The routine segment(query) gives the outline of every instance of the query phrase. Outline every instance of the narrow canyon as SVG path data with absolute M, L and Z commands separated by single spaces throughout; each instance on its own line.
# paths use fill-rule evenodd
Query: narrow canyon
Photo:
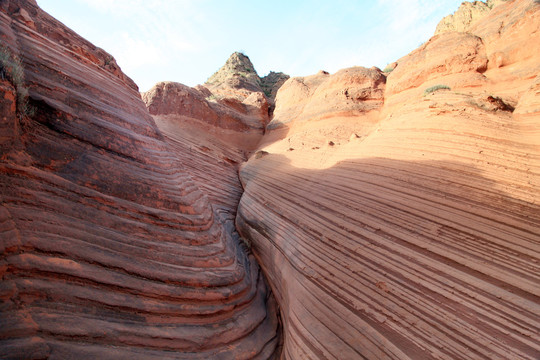
M 384 69 L 359 66 L 297 78 L 276 71 L 260 78 L 247 55 L 236 51 L 204 84 L 193 87 L 174 82 L 160 82 L 143 94 L 107 51 L 98 48 L 40 9 L 35 0 L 0 0 L 0 359 L 397 359 L 540 359 L 540 2 L 533 0 L 496 0 L 466 2 L 439 23 L 431 39 Z

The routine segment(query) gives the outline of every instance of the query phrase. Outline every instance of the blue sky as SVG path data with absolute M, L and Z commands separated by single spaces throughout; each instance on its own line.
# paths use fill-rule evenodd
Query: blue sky
M 248 55 L 261 77 L 271 71 L 281 71 L 293 76 L 306 76 L 323 69 L 332 73 L 342 68 L 353 66 L 381 67 L 403 56 L 431 37 L 439 20 L 457 10 L 462 0 L 370 0 L 279 0 L 273 1 L 241 0 L 38 0 L 38 4 L 47 12 L 90 41 L 112 54 L 124 72 L 138 84 L 141 91 L 147 91 L 158 81 L 175 81 L 191 86 L 205 82 L 226 60 L 233 51 L 241 51 Z

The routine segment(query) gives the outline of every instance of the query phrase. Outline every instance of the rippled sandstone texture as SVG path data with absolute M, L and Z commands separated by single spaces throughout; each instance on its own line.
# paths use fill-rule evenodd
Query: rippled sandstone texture
M 276 307 L 256 265 L 245 252 L 233 228 L 232 219 L 260 262 L 279 305 L 284 335 L 282 359 L 537 359 L 540 354 L 539 245 L 540 211 L 540 58 L 540 5 L 531 0 L 493 1 L 481 16 L 450 21 L 458 28 L 445 28 L 418 49 L 395 62 L 388 77 L 378 69 L 358 67 L 287 80 L 279 73 L 261 79 L 245 55 L 237 53 L 204 85 L 193 88 L 170 82 L 159 83 L 141 99 L 133 82 L 121 72 L 110 55 L 88 43 L 39 10 L 34 2 L 12 0 L 0 2 L 0 38 L 22 60 L 31 107 L 25 107 L 11 78 L 0 81 L 0 232 L 1 255 L 0 358 L 211 358 L 228 359 L 273 358 L 281 352 Z
M 218 203 L 220 198 L 195 182 L 197 174 L 190 175 L 189 158 L 172 145 L 155 124 L 132 81 L 122 73 L 110 55 L 81 38 L 39 9 L 34 1 L 11 0 L 0 2 L 0 35 L 3 51 L 20 58 L 25 80 L 21 87 L 2 70 L 0 105 L 0 250 L 0 298 L 0 358 L 5 359 L 253 359 L 267 359 L 276 357 L 279 337 L 275 302 L 268 292 L 257 264 L 247 255 L 234 231 L 233 214 L 222 209 L 230 205 Z M 28 88 L 28 107 L 21 106 L 17 95 L 24 87 Z M 225 161 L 240 161 L 233 155 L 223 154 Z
M 387 78 L 377 69 L 350 68 L 331 75 L 325 73 L 288 80 L 277 93 L 275 115 L 260 147 L 239 172 L 244 188 L 236 220 L 238 231 L 252 243 L 252 248 L 268 278 L 281 309 L 284 331 L 283 359 L 540 359 L 540 122 L 540 3 L 528 0 L 514 0 L 494 7 L 482 18 L 467 24 L 468 33 L 441 32 L 401 60 Z
M 238 167 L 257 146 L 263 135 L 273 107 L 273 98 L 265 95 L 264 91 L 274 94 L 287 76 L 281 73 L 273 73 L 261 79 L 257 74 L 249 58 L 243 54 L 235 52 L 217 72 L 211 76 L 206 84 L 192 88 L 178 83 L 166 82 L 159 83 L 143 95 L 143 99 L 168 144 L 180 155 L 182 163 L 197 183 L 210 197 L 214 205 L 222 215 L 233 221 L 236 215 L 236 209 L 243 190 L 238 177 Z

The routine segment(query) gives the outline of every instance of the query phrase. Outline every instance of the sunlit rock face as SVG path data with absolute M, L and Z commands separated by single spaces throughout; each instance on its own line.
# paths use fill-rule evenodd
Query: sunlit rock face
M 284 328 L 284 359 L 537 359 L 540 355 L 540 282 L 539 253 L 540 233 L 540 122 L 538 80 L 540 69 L 540 3 L 515 0 L 498 5 L 472 25 L 470 33 L 443 32 L 400 60 L 384 81 L 365 82 L 363 94 L 384 92 L 384 104 L 371 94 L 363 109 L 332 88 L 346 90 L 357 76 L 354 69 L 340 76 L 322 73 L 308 77 L 289 79 L 278 92 L 275 116 L 258 150 L 241 168 L 240 175 L 244 188 L 236 221 L 239 232 L 248 240 L 268 279 L 280 305 Z
M 264 359 L 277 357 L 279 336 L 275 302 L 267 290 L 259 268 L 234 234 L 234 228 L 220 211 L 213 196 L 199 186 L 183 164 L 182 156 L 166 139 L 145 106 L 134 83 L 123 74 L 110 55 L 86 41 L 39 9 L 34 1 L 12 1 L 0 2 L 0 34 L 2 49 L 22 70 L 24 81 L 15 81 L 3 63 L 0 99 L 1 123 L 0 149 L 0 267 L 2 304 L 0 308 L 0 358 L 9 359 L 79 358 L 84 359 Z M 29 96 L 18 96 L 26 88 Z

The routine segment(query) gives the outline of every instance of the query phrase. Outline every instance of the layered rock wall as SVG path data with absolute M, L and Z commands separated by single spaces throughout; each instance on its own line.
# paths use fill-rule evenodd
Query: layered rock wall
M 193 88 L 171 82 L 159 83 L 141 98 L 135 84 L 122 72 L 109 54 L 84 40 L 40 10 L 34 1 L 11 0 L 0 2 L 0 48 L 22 70 L 23 78 L 15 76 L 5 62 L 0 69 L 0 298 L 0 353 L 2 358 L 311 359 L 537 359 L 540 354 L 540 204 L 540 96 L 540 4 L 531 0 L 464 4 L 448 25 L 418 49 L 395 62 L 390 73 L 360 67 L 290 79 L 277 73 L 261 79 L 246 55 L 235 53 L 207 84 Z M 464 10 L 487 6 L 478 18 Z M 268 281 L 269 287 L 244 242 L 250 247 Z
M 109 55 L 81 38 L 39 9 L 35 2 L 13 0 L 0 3 L 0 36 L 7 52 L 21 61 L 31 111 L 21 111 L 16 105 L 18 88 L 7 79 L 1 82 L 2 150 L 0 165 L 0 267 L 2 304 L 0 308 L 0 357 L 6 359 L 80 358 L 195 359 L 268 359 L 276 356 L 279 337 L 275 303 L 267 290 L 258 266 L 244 250 L 230 222 L 225 221 L 209 195 L 198 187 L 173 146 L 168 143 L 148 112 L 133 82 L 121 72 Z
M 540 128 L 538 106 L 539 42 L 537 38 L 540 5 L 535 1 L 517 0 L 499 5 L 475 23 L 472 33 L 447 32 L 439 34 L 399 61 L 385 81 L 370 82 L 362 93 L 384 92 L 384 104 L 376 97 L 368 111 L 348 111 L 346 118 L 338 109 L 351 109 L 349 99 L 323 90 L 331 74 L 289 79 L 278 92 L 274 122 L 282 124 L 266 134 L 259 149 L 239 171 L 245 190 L 238 209 L 237 228 L 250 242 L 281 306 L 285 340 L 283 359 L 537 359 L 540 355 L 540 247 L 540 205 Z M 333 89 L 347 89 L 356 72 L 352 70 L 337 79 Z M 495 53 L 507 59 L 497 64 Z M 317 111 L 310 111 L 309 103 L 315 104 Z

